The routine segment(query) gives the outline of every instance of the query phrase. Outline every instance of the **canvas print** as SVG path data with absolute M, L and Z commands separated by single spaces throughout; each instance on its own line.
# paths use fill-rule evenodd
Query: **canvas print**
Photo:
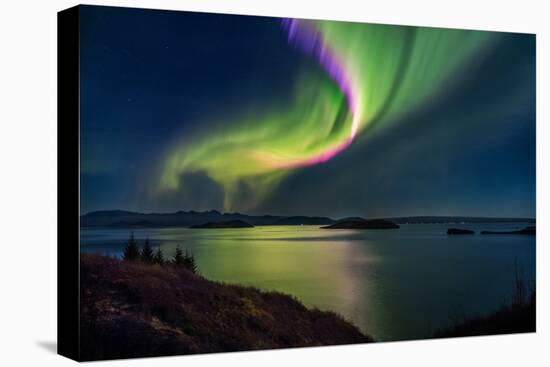
M 535 332 L 536 285 L 535 116 L 535 35 L 457 29 L 107 7 L 79 6 L 79 351 L 82 360 L 142 357 L 516 333 Z

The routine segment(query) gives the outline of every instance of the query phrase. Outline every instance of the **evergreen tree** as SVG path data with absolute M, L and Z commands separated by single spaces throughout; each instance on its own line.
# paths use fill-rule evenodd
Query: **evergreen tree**
M 173 263 L 179 266 L 184 266 L 185 262 L 185 258 L 181 249 L 179 246 L 178 244 L 176 247 Z
M 195 260 L 194 255 L 191 253 L 189 254 L 186 249 L 185 256 L 185 268 L 186 268 L 193 273 L 196 274 L 198 269 Z
M 135 241 L 133 232 L 132 232 L 128 241 L 124 249 L 123 255 L 123 259 L 127 261 L 134 261 L 139 259 L 140 258 L 140 254 L 139 247 L 136 241 Z
M 161 246 L 158 246 L 153 258 L 153 262 L 156 264 L 163 265 L 165 261 L 164 258 L 163 253 L 160 247 Z
M 141 252 L 141 259 L 144 263 L 148 264 L 152 264 L 154 260 L 154 254 L 148 238 L 146 238 L 143 248 Z
M 176 265 L 184 268 L 192 272 L 193 273 L 197 273 L 198 269 L 196 264 L 195 259 L 193 254 L 188 252 L 186 248 L 185 253 L 185 255 L 183 252 L 179 246 L 179 244 L 176 248 L 176 250 L 173 262 Z

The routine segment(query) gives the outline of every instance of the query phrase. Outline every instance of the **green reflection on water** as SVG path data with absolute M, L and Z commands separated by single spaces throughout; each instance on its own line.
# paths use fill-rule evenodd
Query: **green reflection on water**
M 280 226 L 237 229 L 200 229 L 172 228 L 136 230 L 135 234 L 138 239 L 150 238 L 154 244 L 160 245 L 167 257 L 171 257 L 177 244 L 194 253 L 201 273 L 208 279 L 253 286 L 266 290 L 274 290 L 293 295 L 308 306 L 337 312 L 380 341 L 428 337 L 436 328 L 452 324 L 452 318 L 489 312 L 497 308 L 512 291 L 514 279 L 513 263 L 517 260 L 522 264 L 527 280 L 534 284 L 535 264 L 535 238 L 531 236 L 446 236 L 446 225 L 403 225 L 400 230 L 380 231 L 324 230 L 314 226 Z M 118 253 L 129 233 L 127 229 L 84 231 L 83 252 Z

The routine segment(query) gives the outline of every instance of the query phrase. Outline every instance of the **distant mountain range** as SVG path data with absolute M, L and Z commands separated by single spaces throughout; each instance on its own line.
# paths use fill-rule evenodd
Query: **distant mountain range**
M 102 210 L 88 213 L 80 217 L 80 224 L 82 228 L 97 227 L 130 228 L 149 227 L 187 227 L 210 223 L 233 221 L 243 221 L 254 226 L 273 225 L 330 225 L 339 221 L 327 217 L 301 216 L 285 216 L 263 215 L 257 216 L 238 213 L 224 213 L 214 210 L 200 212 L 194 211 L 179 211 L 172 213 L 142 213 L 120 210 Z M 507 222 L 535 223 L 535 219 L 529 218 L 491 218 L 481 217 L 419 216 L 417 217 L 406 217 L 384 218 L 398 224 L 443 223 L 484 223 Z M 345 218 L 340 221 L 350 219 Z

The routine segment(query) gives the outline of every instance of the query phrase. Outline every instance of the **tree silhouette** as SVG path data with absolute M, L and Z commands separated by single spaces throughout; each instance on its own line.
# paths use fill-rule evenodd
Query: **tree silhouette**
M 163 253 L 160 247 L 161 246 L 158 246 L 153 258 L 153 263 L 161 265 L 163 265 L 165 261 L 164 258 Z
M 176 247 L 173 263 L 179 266 L 184 266 L 185 262 L 185 258 L 181 249 L 179 246 L 178 244 Z
M 176 246 L 176 251 L 174 257 L 173 263 L 178 266 L 187 269 L 193 273 L 197 273 L 198 269 L 195 260 L 193 253 L 189 253 L 186 248 L 185 255 L 179 246 L 180 245 Z
M 140 253 L 138 245 L 134 238 L 134 236 L 133 232 L 132 232 L 128 241 L 124 249 L 123 255 L 123 259 L 127 261 L 134 261 L 139 259 L 140 257 Z
M 144 263 L 148 264 L 152 264 L 154 261 L 154 254 L 148 238 L 146 238 L 143 248 L 141 252 L 141 259 Z
M 192 253 L 188 253 L 186 248 L 185 254 L 184 263 L 185 268 L 195 274 L 195 272 L 196 274 L 198 269 L 197 267 L 194 256 Z

